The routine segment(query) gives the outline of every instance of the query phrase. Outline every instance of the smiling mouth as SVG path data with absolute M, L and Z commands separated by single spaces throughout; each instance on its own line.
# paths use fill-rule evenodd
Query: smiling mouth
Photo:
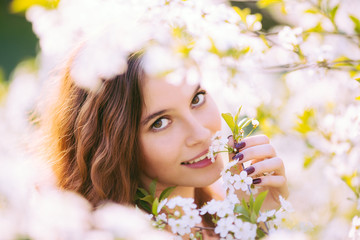
M 204 155 L 200 157 L 190 161 L 182 162 L 181 165 L 188 165 L 196 163 L 201 161 L 205 159 L 206 157 L 207 159 L 207 153 L 205 154 Z

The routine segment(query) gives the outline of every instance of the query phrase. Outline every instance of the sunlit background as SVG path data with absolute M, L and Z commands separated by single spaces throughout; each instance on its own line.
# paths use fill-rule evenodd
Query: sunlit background
M 232 1 L 231 5 L 239 7 L 238 13 L 246 20 L 244 24 L 244 52 L 239 51 L 239 63 L 229 61 L 226 69 L 235 68 L 239 71 L 232 75 L 225 71 L 226 79 L 205 83 L 218 92 L 216 97 L 222 111 L 233 112 L 242 104 L 245 115 L 258 118 L 260 124 L 259 131 L 269 136 L 286 165 L 290 194 L 289 199 L 296 211 L 287 221 L 285 230 L 277 234 L 275 239 L 286 239 L 295 236 L 299 239 L 360 239 L 360 175 L 360 26 L 360 2 L 355 0 L 262 0 L 258 1 Z M 48 0 L 2 0 L 0 4 L 0 239 L 112 239 L 116 237 L 127 239 L 151 239 L 167 239 L 168 236 L 153 230 L 142 215 L 133 215 L 133 219 L 127 219 L 133 210 L 111 204 L 91 214 L 89 204 L 76 194 L 56 191 L 50 167 L 39 157 L 34 144 L 40 137 L 35 130 L 39 127 L 33 121 L 40 112 L 36 111 L 37 102 L 46 92 L 45 86 L 51 71 L 61 63 L 65 53 L 69 53 L 70 39 L 75 35 L 66 19 L 62 22 L 50 21 L 56 19 L 56 12 L 59 2 Z M 223 37 L 214 33 L 216 54 L 220 57 L 221 47 L 227 48 L 233 39 L 222 46 Z M 97 83 L 85 83 L 85 87 L 92 88 Z M 61 39 L 61 31 L 69 36 Z M 86 29 L 81 21 L 79 28 Z M 51 28 L 52 24 L 60 29 Z M 65 1 L 70 6 L 71 0 Z M 85 0 L 83 8 L 87 9 Z M 41 45 L 38 36 L 43 40 Z

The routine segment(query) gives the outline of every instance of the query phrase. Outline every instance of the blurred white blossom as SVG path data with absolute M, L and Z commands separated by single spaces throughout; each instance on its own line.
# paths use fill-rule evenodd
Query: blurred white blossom
M 349 238 L 355 240 L 359 239 L 360 237 L 360 218 L 357 216 L 355 216 L 352 220 L 352 224 L 349 234 Z
M 290 27 L 286 26 L 279 32 L 278 36 L 280 43 L 283 47 L 289 50 L 294 50 L 294 48 L 295 46 L 300 44 L 303 41 L 302 36 L 302 28 L 297 28 L 291 29 Z

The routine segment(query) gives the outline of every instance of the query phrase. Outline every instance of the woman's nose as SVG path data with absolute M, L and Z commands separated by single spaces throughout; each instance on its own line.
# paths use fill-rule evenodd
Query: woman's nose
M 205 143 L 210 142 L 211 137 L 211 133 L 210 129 L 206 127 L 206 125 L 204 121 L 200 121 L 203 120 L 191 114 L 186 118 L 187 132 L 186 145 L 189 147 L 200 144 L 204 144 Z

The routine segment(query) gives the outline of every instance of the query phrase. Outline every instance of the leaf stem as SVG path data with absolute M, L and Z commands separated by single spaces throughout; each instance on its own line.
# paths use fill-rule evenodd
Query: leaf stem
M 252 201 L 256 202 L 255 201 L 255 198 L 253 194 L 252 195 L 252 191 L 250 185 L 248 185 L 248 189 L 251 197 L 252 197 Z M 268 232 L 264 232 L 267 236 L 269 233 L 269 228 L 267 223 L 265 220 L 264 224 L 266 228 L 266 231 Z M 243 169 L 245 169 L 244 165 L 245 164 L 241 163 Z M 261 212 L 259 210 L 259 216 L 261 216 Z

